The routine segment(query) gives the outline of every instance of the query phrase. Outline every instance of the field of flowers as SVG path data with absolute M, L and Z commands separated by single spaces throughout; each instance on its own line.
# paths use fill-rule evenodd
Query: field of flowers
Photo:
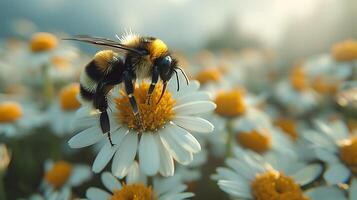
M 99 122 L 100 112 L 79 98 L 81 75 L 85 67 L 94 57 L 81 50 L 74 42 L 61 40 L 67 35 L 39 32 L 24 38 L 11 37 L 0 41 L 0 199 L 63 200 L 81 199 L 98 200 L 171 200 L 194 199 L 311 200 L 357 200 L 357 41 L 350 39 L 337 43 L 320 55 L 313 55 L 290 66 L 279 68 L 276 64 L 282 59 L 272 51 L 261 49 L 246 49 L 238 51 L 224 49 L 217 51 L 202 50 L 192 55 L 185 55 L 180 52 L 172 52 L 191 81 L 187 84 L 182 72 L 172 77 L 159 103 L 146 103 L 150 80 L 140 80 L 136 82 L 134 95 L 137 100 L 142 122 L 137 123 L 122 83 L 116 86 L 108 93 L 109 111 L 113 147 L 108 140 L 108 134 L 102 134 Z M 151 98 L 151 102 L 159 102 L 163 84 L 159 82 Z

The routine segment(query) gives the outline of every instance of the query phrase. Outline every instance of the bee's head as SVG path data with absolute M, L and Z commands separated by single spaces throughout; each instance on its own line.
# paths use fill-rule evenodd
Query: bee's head
M 168 55 L 161 57 L 157 58 L 156 63 L 156 64 L 158 67 L 160 75 L 160 79 L 164 82 L 168 82 L 170 80 L 174 73 L 176 68 L 177 68 L 177 60 L 173 58 L 172 57 L 172 56 L 168 54 Z

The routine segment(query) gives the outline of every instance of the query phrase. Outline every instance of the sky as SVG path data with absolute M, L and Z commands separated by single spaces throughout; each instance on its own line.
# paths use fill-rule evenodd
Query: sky
M 222 0 L 109 0 L 102 1 L 94 0 L 13 0 L 0 1 L 0 27 L 6 27 L 0 29 L 0 36 L 7 36 L 11 34 L 11 25 L 14 19 L 29 19 L 37 25 L 41 31 L 63 31 L 71 35 L 84 34 L 114 38 L 115 34 L 120 34 L 128 30 L 144 35 L 150 35 L 161 38 L 169 44 L 179 48 L 198 48 L 204 44 L 205 40 L 221 30 L 226 24 L 228 19 L 234 19 L 234 25 L 245 34 L 256 37 L 264 44 L 271 47 L 277 46 L 289 23 L 313 16 L 316 10 L 323 6 L 333 10 L 338 10 L 338 0 Z

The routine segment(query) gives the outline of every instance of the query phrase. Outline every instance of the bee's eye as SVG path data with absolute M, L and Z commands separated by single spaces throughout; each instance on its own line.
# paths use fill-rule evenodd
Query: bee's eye
M 164 67 L 169 67 L 171 65 L 172 59 L 170 56 L 167 56 L 165 57 L 161 60 L 160 65 L 162 65 Z

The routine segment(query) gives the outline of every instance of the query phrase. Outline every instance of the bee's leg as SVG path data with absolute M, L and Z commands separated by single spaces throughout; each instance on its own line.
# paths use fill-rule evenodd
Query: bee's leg
M 114 145 L 111 138 L 110 127 L 110 123 L 107 111 L 108 105 L 107 99 L 106 96 L 107 92 L 104 91 L 106 90 L 105 88 L 106 84 L 102 83 L 99 83 L 97 87 L 96 92 L 94 96 L 94 106 L 99 109 L 100 113 L 100 126 L 103 134 L 108 134 L 108 138 L 111 145 L 111 146 L 115 146 Z
M 138 106 L 134 95 L 134 86 L 132 80 L 132 78 L 129 72 L 127 71 L 126 70 L 123 74 L 124 84 L 126 92 L 128 96 L 131 107 L 132 107 L 133 113 L 137 123 L 138 123 L 139 127 L 142 127 L 141 119 Z
M 106 110 L 102 112 L 101 111 L 100 118 L 100 124 L 103 134 L 107 133 L 108 134 L 108 138 L 111 145 L 112 146 L 114 146 L 113 141 L 112 143 L 110 128 L 110 123 L 108 115 Z
M 152 78 L 151 82 L 148 92 L 147 97 L 147 101 L 148 105 L 150 105 L 151 97 L 157 83 L 159 78 L 159 71 L 157 66 L 155 66 L 153 67 Z

